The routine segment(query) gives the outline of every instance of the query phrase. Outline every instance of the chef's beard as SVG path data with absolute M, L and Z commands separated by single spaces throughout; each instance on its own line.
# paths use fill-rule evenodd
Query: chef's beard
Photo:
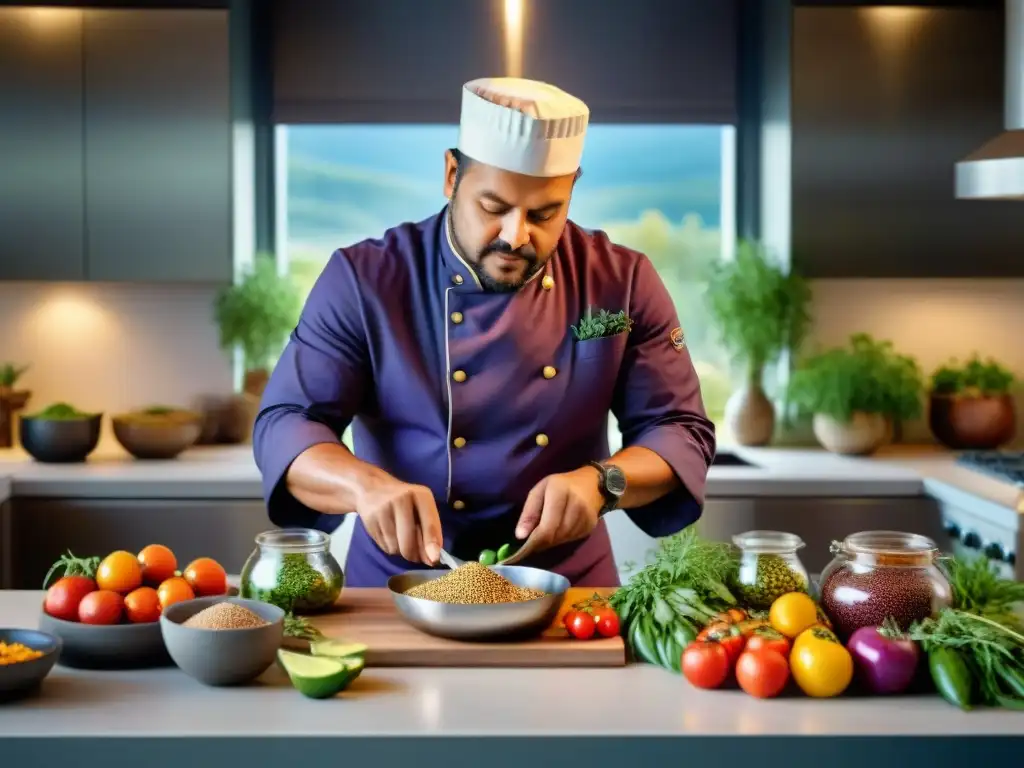
M 488 292 L 505 293 L 517 291 L 542 269 L 545 262 L 540 260 L 532 248 L 512 249 L 509 244 L 499 239 L 492 242 L 478 252 L 474 258 L 469 257 L 471 250 L 466 248 L 459 238 L 454 222 L 454 201 L 449 213 L 452 238 L 456 247 L 466 262 L 475 273 L 482 287 Z M 491 254 L 515 254 L 528 263 L 521 277 L 513 281 L 497 280 L 486 271 L 483 264 L 484 259 Z

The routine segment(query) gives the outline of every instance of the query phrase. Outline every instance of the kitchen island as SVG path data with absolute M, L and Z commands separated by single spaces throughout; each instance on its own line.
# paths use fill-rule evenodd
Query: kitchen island
M 783 749 L 786 765 L 873 765 L 906 765 L 910 759 L 928 759 L 934 765 L 948 765 L 947 760 L 1010 757 L 1024 747 L 1024 714 L 997 710 L 963 713 L 930 694 L 886 699 L 848 698 L 821 701 L 798 697 L 759 701 L 738 691 L 702 692 L 663 669 L 640 664 L 611 669 L 530 669 L 368 668 L 349 690 L 332 700 L 316 701 L 301 697 L 275 665 L 252 685 L 238 688 L 206 688 L 174 667 L 134 671 L 84 671 L 56 667 L 35 696 L 0 705 L 0 751 L 5 766 L 46 766 L 70 763 L 93 766 L 235 765 L 239 766 L 340 764 L 355 765 L 431 762 L 447 765 L 524 765 L 524 760 L 542 758 L 545 764 L 645 766 L 678 758 L 720 765 L 736 759 L 766 758 L 765 749 Z M 0 591 L 0 626 L 36 627 L 43 592 Z

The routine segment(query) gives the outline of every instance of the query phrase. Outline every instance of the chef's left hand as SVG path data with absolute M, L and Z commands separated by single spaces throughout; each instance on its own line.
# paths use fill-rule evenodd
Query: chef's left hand
M 604 502 L 599 483 L 599 475 L 594 468 L 588 466 L 572 472 L 547 476 L 530 491 L 524 506 L 514 535 L 522 541 L 532 534 L 539 550 L 587 537 L 596 525 Z

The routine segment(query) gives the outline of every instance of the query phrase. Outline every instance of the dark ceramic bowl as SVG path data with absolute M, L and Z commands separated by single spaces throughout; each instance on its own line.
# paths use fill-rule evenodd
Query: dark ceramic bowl
M 141 419 L 122 416 L 113 416 L 111 421 L 115 437 L 128 453 L 139 459 L 169 459 L 174 458 L 197 442 L 203 429 L 203 418 L 198 413 L 178 420 Z
M 82 462 L 95 450 L 100 437 L 102 414 L 95 414 L 81 419 L 49 419 L 33 417 L 21 417 L 19 430 L 21 445 L 36 461 L 50 463 L 61 463 Z
M 63 666 L 88 669 L 135 669 L 171 665 L 158 622 L 104 626 L 65 621 L 41 612 L 38 629 L 59 637 L 63 645 L 59 663 Z
M 51 671 L 61 654 L 61 639 L 54 635 L 30 629 L 0 629 L 0 642 L 9 644 L 18 643 L 44 653 L 41 657 L 33 660 L 5 665 L 0 665 L 0 700 L 7 700 L 29 694 L 38 688 Z
M 167 649 L 176 664 L 187 674 L 203 684 L 214 686 L 241 685 L 250 682 L 265 672 L 274 662 L 284 639 L 284 611 L 276 606 L 260 601 L 231 597 L 219 596 L 200 598 L 176 603 L 168 607 L 161 617 L 160 624 Z M 200 611 L 220 602 L 230 602 L 245 607 L 269 623 L 262 627 L 238 629 L 210 629 L 187 627 L 183 623 Z

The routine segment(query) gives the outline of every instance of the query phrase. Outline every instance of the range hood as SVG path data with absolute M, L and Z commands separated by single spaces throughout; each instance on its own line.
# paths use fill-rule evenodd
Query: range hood
M 963 199 L 1011 199 L 1024 200 L 1024 0 L 1006 0 L 1005 23 L 1006 27 L 1005 96 L 1005 130 L 956 164 L 956 197 Z

